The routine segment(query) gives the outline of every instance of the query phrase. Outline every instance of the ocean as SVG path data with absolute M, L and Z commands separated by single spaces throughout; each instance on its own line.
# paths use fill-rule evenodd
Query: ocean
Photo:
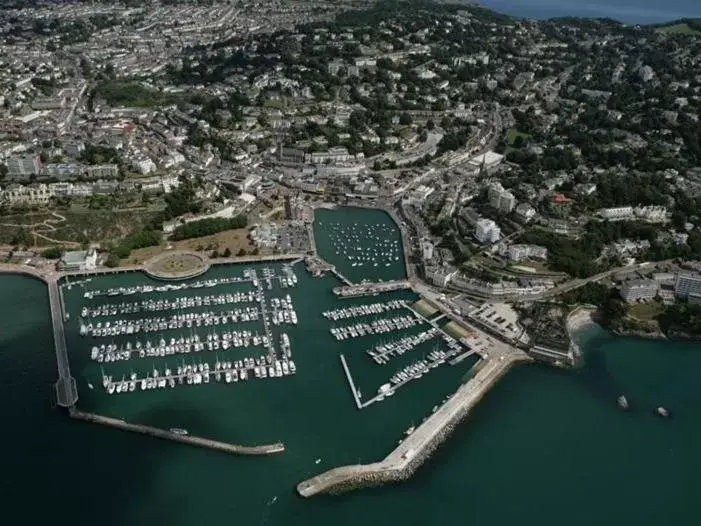
M 517 366 L 496 386 L 411 480 L 403 484 L 305 500 L 295 493 L 299 481 L 341 463 L 368 462 L 384 457 L 411 424 L 418 424 L 431 408 L 460 384 L 472 363 L 438 368 L 385 401 L 356 411 L 337 356 L 343 351 L 364 393 L 370 395 L 394 367 L 370 364 L 363 352 L 371 340 L 332 341 L 322 311 L 342 304 L 384 301 L 385 295 L 358 300 L 337 300 L 330 292 L 336 278 L 313 278 L 297 264 L 298 287 L 272 291 L 277 296 L 289 290 L 300 316 L 300 325 L 288 329 L 299 374 L 292 378 L 109 396 L 98 387 L 99 372 L 87 358 L 89 344 L 79 338 L 74 314 L 83 302 L 79 286 L 65 292 L 72 317 L 66 334 L 80 393 L 79 407 L 140 422 L 186 427 L 194 433 L 246 444 L 284 442 L 287 451 L 267 458 L 237 457 L 73 421 L 51 404 L 50 387 L 56 376 L 47 293 L 44 284 L 27 277 L 0 275 L 0 398 L 5 406 L 0 492 L 4 515 L 27 525 L 70 520 L 72 525 L 215 525 L 230 522 L 246 525 L 414 525 L 460 523 L 503 526 L 515 524 L 619 526 L 697 525 L 701 512 L 698 490 L 701 485 L 701 390 L 697 376 L 701 366 L 701 344 L 615 338 L 596 327 L 579 334 L 587 365 L 578 371 L 564 371 L 537 364 Z M 147 278 L 125 275 L 99 279 L 90 288 L 129 284 Z M 632 411 L 622 413 L 615 404 L 620 393 L 628 397 Z M 674 418 L 665 421 L 653 413 L 658 404 L 669 408 Z M 344 214 L 339 222 L 384 222 Z M 211 271 L 222 275 L 235 270 L 221 267 Z M 412 297 L 407 292 L 386 297 Z
M 543 19 L 572 16 L 595 18 L 611 18 L 628 24 L 644 24 L 666 22 L 682 18 L 694 18 L 701 17 L 701 4 L 696 0 L 670 0 L 662 3 L 657 0 L 619 0 L 607 3 L 600 0 L 589 1 L 565 0 L 480 0 L 480 4 L 498 12 L 520 17 Z

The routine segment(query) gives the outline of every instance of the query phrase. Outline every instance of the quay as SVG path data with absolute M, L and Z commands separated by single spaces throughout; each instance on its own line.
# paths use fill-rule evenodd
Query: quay
M 338 493 L 358 488 L 405 480 L 411 476 L 437 446 L 483 397 L 513 365 L 533 360 L 524 353 L 514 348 L 505 348 L 505 354 L 484 360 L 484 366 L 466 383 L 461 386 L 446 402 L 432 414 L 392 452 L 380 462 L 363 465 L 352 465 L 335 468 L 304 481 L 297 485 L 298 494 L 306 498 L 323 493 Z
M 336 287 L 333 289 L 333 293 L 337 296 L 344 298 L 359 297 L 393 291 L 409 289 L 411 288 L 410 282 L 406 280 L 398 280 L 393 281 L 374 283 L 364 283 L 353 285 L 348 285 Z
M 268 445 L 248 446 L 236 445 L 195 436 L 178 434 L 171 431 L 144 425 L 131 423 L 122 420 L 85 412 L 72 408 L 68 411 L 72 418 L 88 422 L 100 424 L 119 429 L 138 433 L 153 437 L 159 438 L 233 454 L 244 455 L 268 455 L 283 452 L 285 448 L 283 443 L 276 443 Z

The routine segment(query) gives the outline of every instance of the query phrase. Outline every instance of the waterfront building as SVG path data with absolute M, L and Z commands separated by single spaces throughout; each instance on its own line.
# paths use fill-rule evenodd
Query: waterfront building
M 94 270 L 97 265 L 97 253 L 94 249 L 87 251 L 70 251 L 63 254 L 58 264 L 58 269 L 61 271 L 77 271 Z
M 478 241 L 483 244 L 494 243 L 500 239 L 501 231 L 494 221 L 489 219 L 481 219 L 476 223 L 475 236 Z
M 681 299 L 694 300 L 701 298 L 701 275 L 690 273 L 679 273 L 677 277 L 674 289 L 676 296 Z
M 620 288 L 620 294 L 623 300 L 629 303 L 635 301 L 645 301 L 653 299 L 658 295 L 659 284 L 656 280 L 642 279 L 637 279 L 628 281 L 622 284 Z
M 458 273 L 456 269 L 449 267 L 427 267 L 425 270 L 426 277 L 429 282 L 439 287 L 446 287 L 448 284 Z

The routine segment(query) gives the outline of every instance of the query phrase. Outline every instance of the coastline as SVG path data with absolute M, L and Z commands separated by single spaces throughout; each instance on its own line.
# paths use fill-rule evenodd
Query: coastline
M 566 321 L 566 325 L 568 333 L 571 339 L 579 332 L 600 324 L 597 320 L 597 316 L 598 308 L 589 305 L 578 307 L 569 314 Z

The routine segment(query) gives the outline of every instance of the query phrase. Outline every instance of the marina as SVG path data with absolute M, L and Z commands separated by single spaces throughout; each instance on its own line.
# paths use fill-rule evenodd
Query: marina
M 272 379 L 295 375 L 297 371 L 289 335 L 284 332 L 274 332 L 273 327 L 298 324 L 298 317 L 290 294 L 276 295 L 274 291 L 294 288 L 299 281 L 290 264 L 273 267 L 230 267 L 239 274 L 175 284 L 157 285 L 143 284 L 103 288 L 90 288 L 96 284 L 91 279 L 66 281 L 63 287 L 78 287 L 81 291 L 82 303 L 77 321 L 79 335 L 83 340 L 110 339 L 109 343 L 90 343 L 89 360 L 99 364 L 101 376 L 85 381 L 91 391 L 98 384 L 110 395 L 214 384 L 231 384 L 256 379 Z M 221 287 L 225 289 L 215 293 L 201 294 L 200 290 Z M 122 363 L 130 369 L 105 370 Z M 118 296 L 133 298 L 127 301 L 113 301 Z M 235 304 L 250 304 L 234 308 L 226 308 Z M 156 312 L 161 316 L 142 316 Z M 204 354 L 215 356 L 205 359 Z

